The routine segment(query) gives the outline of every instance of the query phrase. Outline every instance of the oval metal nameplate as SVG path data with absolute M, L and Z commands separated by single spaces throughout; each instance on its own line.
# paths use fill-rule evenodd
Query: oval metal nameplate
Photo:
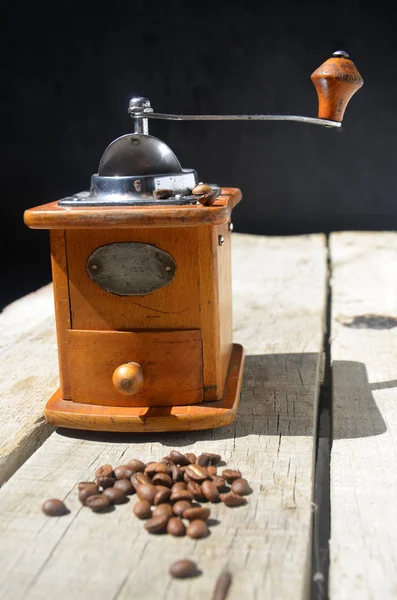
M 173 280 L 176 270 L 176 263 L 168 253 L 152 245 L 135 242 L 117 242 L 97 248 L 89 257 L 87 263 L 87 271 L 92 280 L 103 289 L 114 294 L 125 296 L 138 295 L 147 295 L 167 285 Z

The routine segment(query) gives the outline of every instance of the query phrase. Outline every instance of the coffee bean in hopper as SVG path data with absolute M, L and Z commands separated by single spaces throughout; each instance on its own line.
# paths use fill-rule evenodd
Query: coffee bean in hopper
M 173 563 L 170 567 L 169 572 L 172 577 L 179 578 L 186 578 L 193 577 L 199 574 L 196 563 L 190 560 L 185 559 L 183 560 L 179 560 Z
M 69 513 L 69 511 L 66 506 L 61 500 L 57 499 L 49 499 L 44 502 L 42 506 L 42 510 L 46 515 L 59 517 Z

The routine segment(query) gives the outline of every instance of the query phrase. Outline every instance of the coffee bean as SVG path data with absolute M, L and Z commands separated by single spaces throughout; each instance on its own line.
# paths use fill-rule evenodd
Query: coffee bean
M 210 509 L 206 507 L 191 507 L 193 508 L 186 509 L 183 514 L 183 518 L 187 519 L 190 521 L 196 520 L 196 519 L 205 521 L 209 518 L 210 514 Z
M 96 483 L 103 489 L 110 488 L 108 487 L 113 487 L 116 480 L 114 477 L 98 476 L 96 479 Z
M 145 500 L 141 500 L 143 501 L 139 501 L 133 506 L 133 511 L 136 516 L 141 519 L 147 519 L 151 517 L 151 507 L 149 502 Z
M 186 472 L 183 472 L 183 481 L 187 484 L 190 480 L 190 479 Z
M 241 478 L 241 473 L 239 470 L 229 469 L 224 469 L 222 472 L 222 476 L 227 482 L 231 482 L 235 480 L 236 479 Z
M 98 486 L 94 485 L 96 486 L 88 487 L 87 487 L 79 491 L 78 497 L 80 501 L 84 504 L 87 498 L 93 495 L 98 495 L 99 493 Z
M 149 463 L 145 469 L 145 473 L 152 477 L 156 474 L 161 473 L 165 474 L 170 475 L 171 471 L 169 466 L 165 463 L 158 462 L 156 463 Z
M 189 501 L 193 500 L 193 495 L 190 491 L 186 489 L 187 490 L 179 489 L 181 490 L 172 491 L 172 493 L 170 499 L 171 502 L 177 502 L 181 500 L 185 500 Z
M 155 485 L 147 483 L 139 485 L 136 489 L 137 493 L 137 494 L 140 500 L 147 500 L 148 502 L 152 504 L 155 496 L 158 491 Z
M 217 488 L 219 492 L 225 492 L 229 491 L 229 489 L 224 478 L 220 476 L 216 475 L 212 476 L 211 475 L 211 480 Z
M 134 472 L 135 473 L 140 472 L 144 472 L 145 466 L 146 468 L 146 464 L 141 461 L 137 459 L 133 459 L 127 463 L 127 466 L 133 470 Z
M 197 464 L 204 467 L 211 466 L 216 464 L 220 462 L 221 458 L 222 457 L 218 454 L 206 453 L 202 453 L 197 459 Z
M 209 531 L 206 522 L 202 520 L 197 519 L 192 521 L 191 521 L 186 530 L 186 534 L 190 537 L 196 539 L 203 538 L 209 535 Z
M 183 466 L 187 466 L 190 462 L 189 458 L 186 456 L 175 450 L 170 451 L 170 458 L 175 464 L 176 465 Z
M 155 466 L 157 463 L 153 461 L 152 461 L 148 463 L 147 464 L 145 468 L 144 473 L 151 477 L 156 473 L 156 469 Z
M 179 560 L 173 563 L 170 567 L 169 572 L 172 577 L 177 578 L 187 578 L 197 576 L 198 572 L 196 564 L 192 561 L 184 559 L 186 560 Z
M 206 468 L 209 476 L 212 476 L 217 475 L 217 467 L 213 466 L 209 465 L 211 466 L 207 466 Z
M 212 188 L 208 185 L 204 184 L 199 184 L 195 186 L 192 191 L 192 195 L 199 196 L 213 192 Z
M 117 480 L 124 479 L 129 479 L 135 474 L 134 470 L 126 465 L 122 465 L 117 467 L 114 469 L 114 475 Z
M 191 464 L 195 464 L 197 460 L 197 458 L 195 454 L 193 453 L 186 453 L 185 456 L 188 460 L 190 465 Z
M 108 497 L 112 505 L 113 504 L 120 504 L 125 501 L 126 497 L 126 493 L 120 489 L 114 487 L 112 488 L 108 488 L 103 491 L 103 495 Z
M 196 464 L 192 464 L 194 465 L 189 465 L 186 469 L 185 473 L 188 477 L 194 481 L 199 482 L 201 482 L 209 478 L 209 476 L 205 468 L 200 466 Z
M 168 464 L 169 463 L 171 462 L 170 456 L 164 456 L 161 460 L 160 462 L 164 462 Z
M 236 479 L 231 485 L 231 491 L 236 494 L 243 496 L 250 494 L 252 490 L 249 485 L 247 480 L 245 479 L 239 478 L 241 479 Z
M 150 533 L 156 534 L 161 533 L 163 533 L 166 529 L 169 518 L 170 517 L 164 516 L 160 516 L 158 517 L 153 517 L 146 522 L 145 525 L 145 529 Z
M 183 516 L 185 510 L 186 510 L 192 507 L 192 505 L 189 501 L 185 500 L 180 500 L 182 501 L 177 501 L 173 506 L 173 513 L 177 516 Z
M 135 489 L 136 490 L 138 486 L 147 483 L 151 484 L 151 479 L 147 474 L 140 472 L 138 472 L 133 475 L 130 480 L 132 485 Z
M 168 521 L 167 528 L 167 533 L 176 537 L 181 537 L 185 535 L 186 533 L 186 527 L 181 519 L 177 517 L 173 517 Z
M 172 491 L 174 491 L 182 489 L 187 489 L 187 484 L 184 482 L 176 482 L 172 487 Z
M 176 466 L 174 463 L 170 463 L 169 468 L 170 466 L 172 480 L 174 483 L 180 481 L 182 481 L 183 477 L 183 472 L 180 467 Z
M 87 498 L 85 502 L 85 505 L 89 507 L 92 511 L 97 512 L 104 510 L 109 507 L 110 503 L 110 500 L 106 495 L 102 494 L 100 495 L 94 495 Z
M 94 482 L 79 482 L 78 485 L 78 490 L 80 491 L 84 490 L 88 488 L 94 488 L 98 491 L 98 487 L 96 483 Z
M 163 490 L 158 491 L 154 497 L 154 505 L 156 506 L 160 504 L 162 504 L 166 502 L 170 499 L 171 494 L 171 490 L 167 488 Z
M 173 482 L 171 478 L 168 474 L 160 472 L 157 472 L 153 477 L 151 482 L 155 485 L 162 485 L 171 488 L 173 484 Z
M 96 477 L 112 477 L 114 476 L 113 472 L 113 468 L 111 465 L 107 464 L 96 469 L 95 474 Z
M 42 506 L 42 510 L 46 515 L 51 516 L 56 516 L 58 517 L 69 513 L 70 512 L 62 501 L 58 499 L 49 499 L 44 502 Z
M 170 518 L 173 514 L 173 509 L 171 505 L 167 503 L 163 503 L 155 507 L 152 514 L 153 517 L 157 517 L 162 516 Z
M 127 495 L 132 495 L 136 493 L 136 491 L 132 485 L 130 480 L 126 479 L 121 479 L 116 481 L 113 487 L 121 490 Z
M 203 482 L 201 487 L 202 491 L 202 492 L 207 500 L 213 503 L 217 502 L 219 499 L 219 492 L 215 484 L 211 481 L 208 481 L 208 480 Z
M 224 494 L 220 494 L 219 499 L 225 504 L 230 507 L 234 507 L 243 505 L 247 502 L 245 498 L 239 495 L 232 492 L 231 492 Z
M 206 499 L 202 491 L 201 485 L 196 482 L 192 481 L 188 481 L 190 482 L 187 484 L 187 488 L 192 494 L 194 499 L 198 501 L 205 501 Z

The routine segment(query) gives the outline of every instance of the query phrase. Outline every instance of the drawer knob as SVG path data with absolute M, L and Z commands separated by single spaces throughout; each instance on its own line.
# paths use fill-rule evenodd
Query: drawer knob
M 128 362 L 130 363 L 123 364 L 116 368 L 112 377 L 113 384 L 120 393 L 127 395 L 134 395 L 141 389 L 144 380 L 142 367 L 137 362 Z

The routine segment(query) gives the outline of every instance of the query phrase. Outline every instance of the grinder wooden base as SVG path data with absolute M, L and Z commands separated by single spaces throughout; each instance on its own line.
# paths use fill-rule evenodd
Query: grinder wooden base
M 84 430 L 122 432 L 158 432 L 211 429 L 229 425 L 235 420 L 240 397 L 244 365 L 244 351 L 242 345 L 234 344 L 231 356 L 225 385 L 223 398 L 219 401 L 186 406 L 164 407 L 113 407 L 79 403 L 61 399 L 59 389 L 49 400 L 44 411 L 44 416 L 49 423 L 62 427 Z

